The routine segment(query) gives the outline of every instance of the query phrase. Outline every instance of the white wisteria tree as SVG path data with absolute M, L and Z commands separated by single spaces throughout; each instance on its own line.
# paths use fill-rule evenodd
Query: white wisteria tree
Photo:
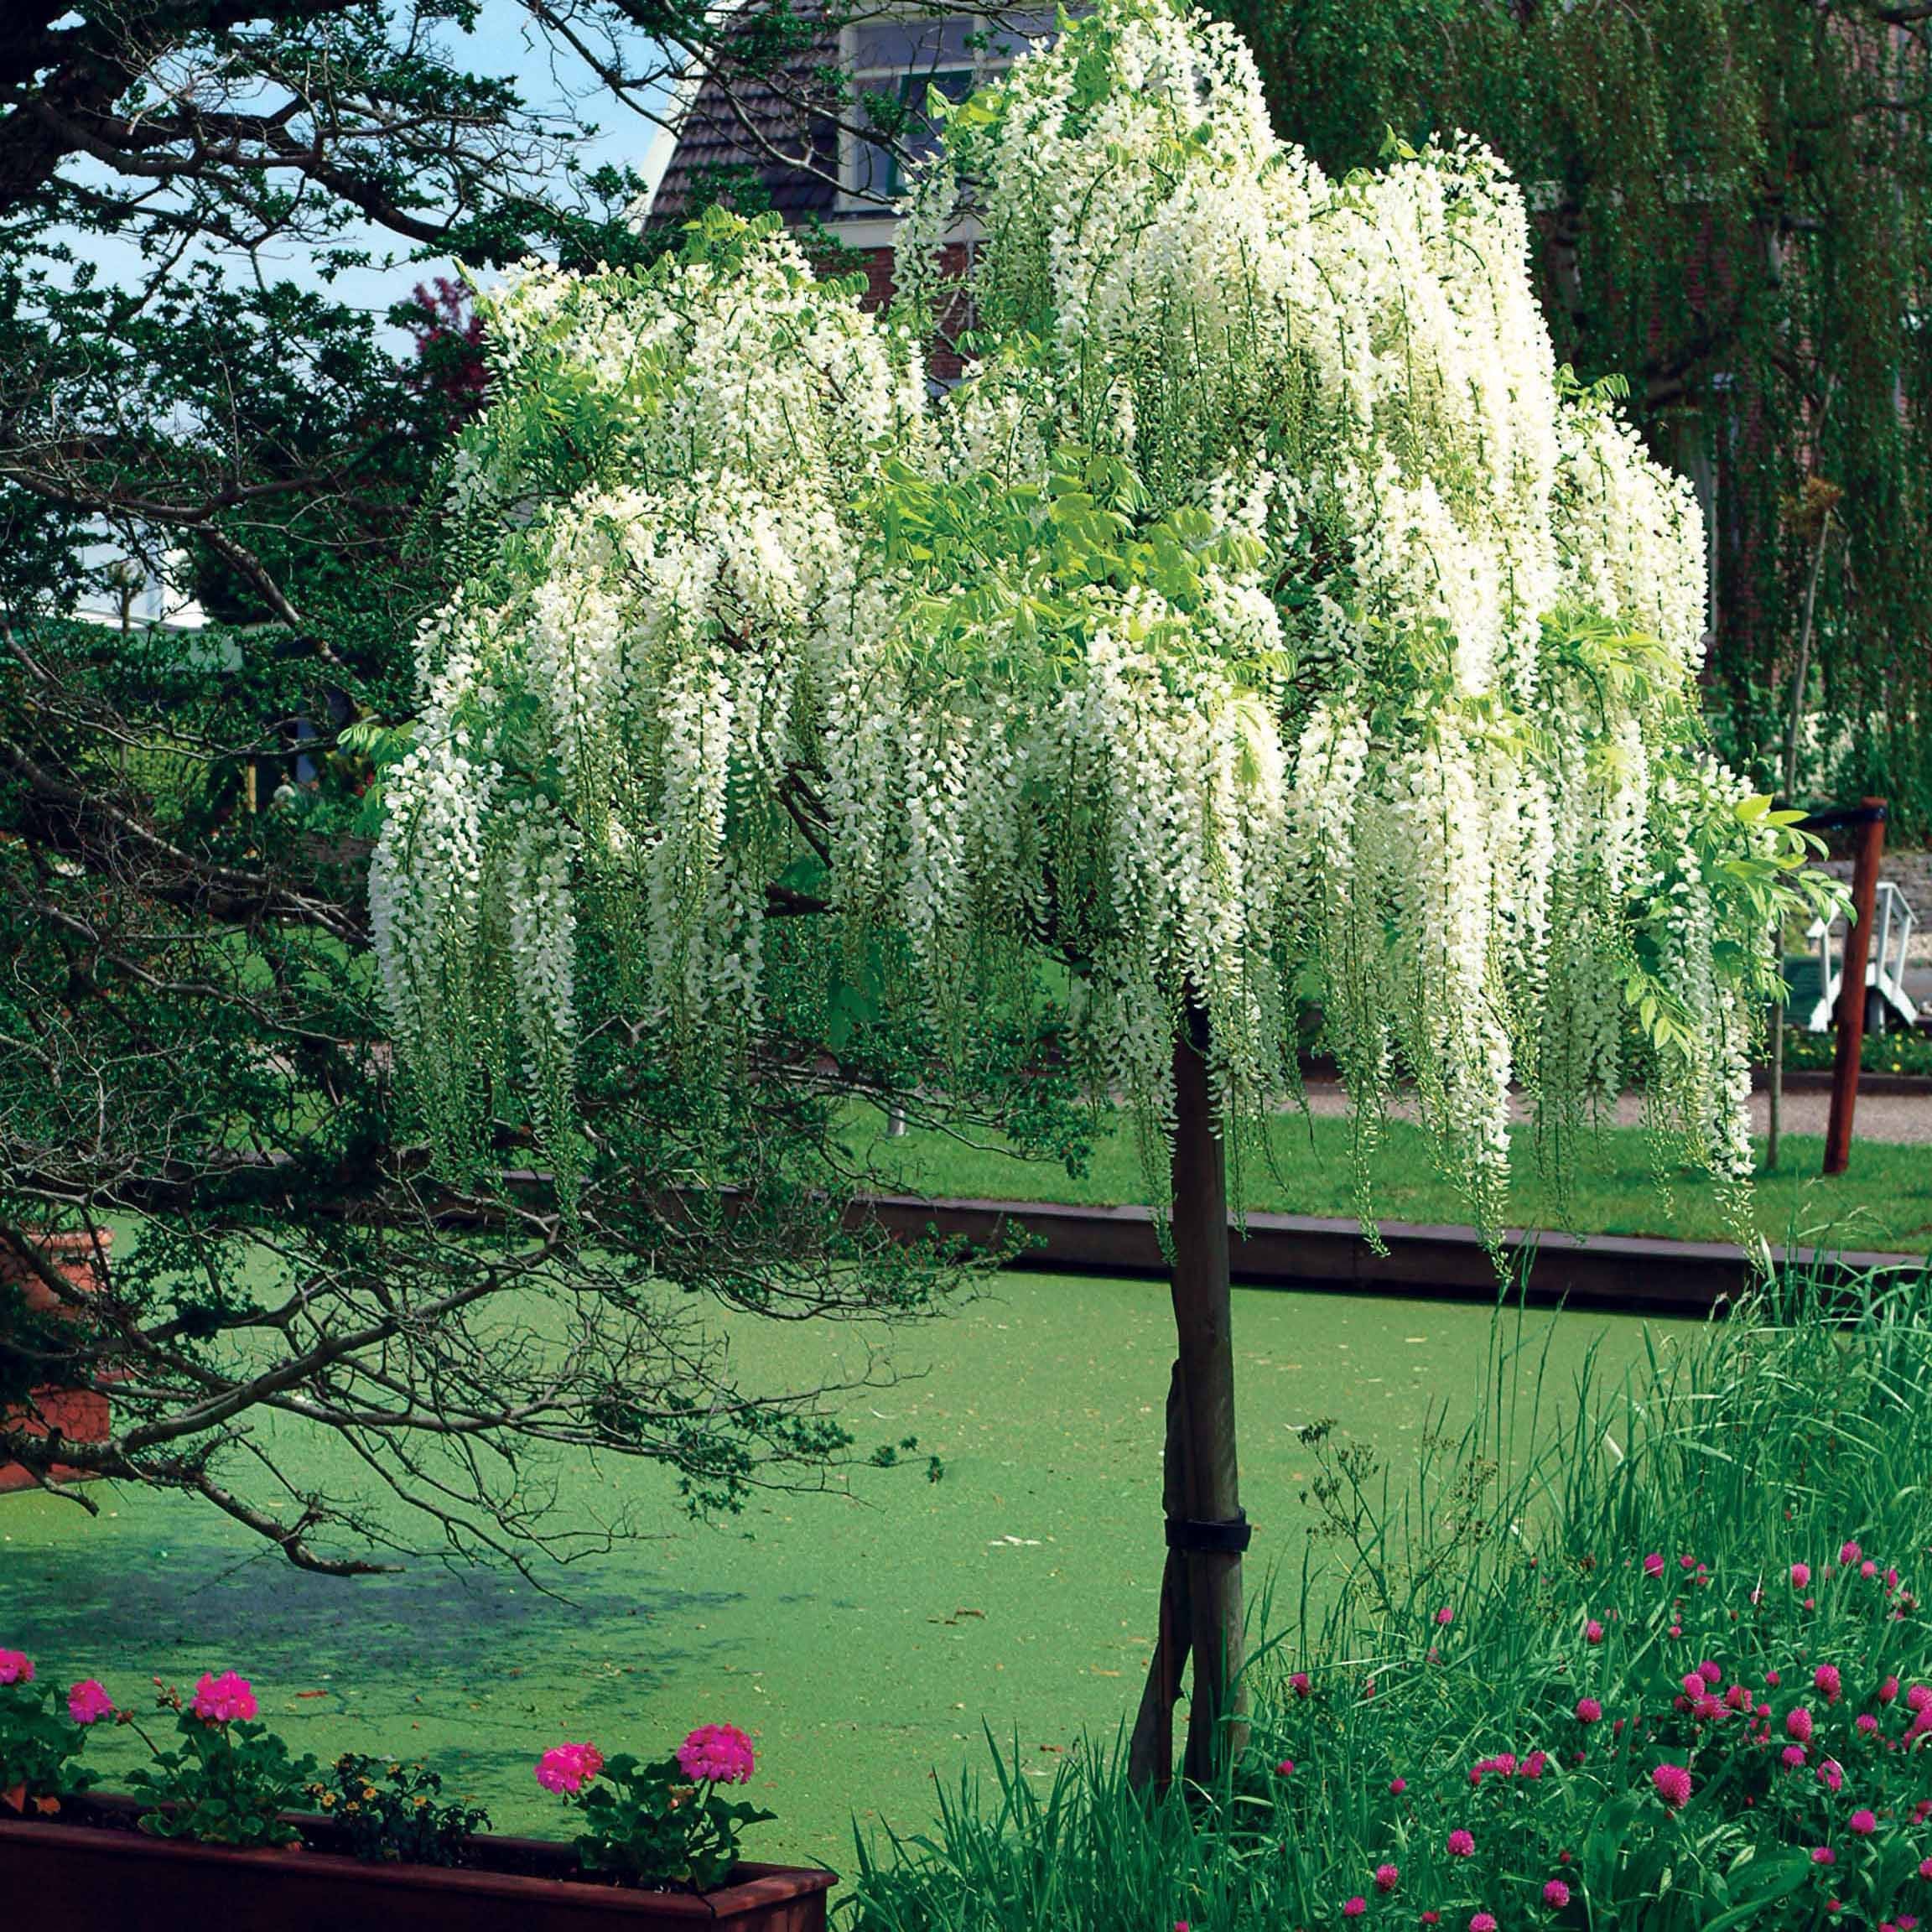
M 950 1041 L 968 1037 L 991 989 L 1051 977 L 1095 1088 L 1132 1104 L 1163 1177 L 1179 1343 L 1169 1420 L 1169 1553 L 1159 1645 L 1135 1738 L 1135 1774 L 1158 1780 L 1183 1655 L 1195 1656 L 1187 1772 L 1205 1778 L 1240 1744 L 1241 1589 L 1227 1249 L 1227 1156 L 1294 1080 L 1295 1014 L 1316 999 L 1351 1094 L 1365 1214 L 1385 1098 L 1406 1082 L 1485 1226 L 1502 1201 L 1512 1083 L 1529 1093 L 1552 1145 L 1619 1083 L 1627 1015 L 1645 1038 L 1657 1111 L 1714 1170 L 1742 1181 L 1749 1048 L 1773 974 L 1766 941 L 1779 899 L 1805 890 L 1800 837 L 1702 750 L 1694 689 L 1706 602 L 1702 537 L 1690 490 L 1649 460 L 1607 400 L 1555 367 L 1528 279 L 1523 197 L 1478 147 L 1398 153 L 1376 174 L 1332 181 L 1271 134 L 1251 60 L 1238 37 L 1160 0 L 1109 0 L 956 112 L 907 216 L 896 308 L 870 315 L 853 283 L 817 280 L 776 224 L 708 216 L 678 256 L 643 272 L 523 274 L 490 304 L 494 404 L 455 458 L 465 587 L 422 639 L 422 711 L 413 749 L 390 772 L 373 906 L 387 1001 L 428 1115 L 454 1154 L 469 1145 L 493 1081 L 518 1081 L 560 1173 L 573 1162 L 574 970 L 589 944 L 630 962 L 639 1010 L 670 1026 L 693 1082 L 729 1081 L 755 1057 L 775 918 L 812 911 Z M 929 381 L 922 345 L 964 315 L 967 373 L 947 392 Z M 963 212 L 977 237 L 962 286 L 942 271 Z

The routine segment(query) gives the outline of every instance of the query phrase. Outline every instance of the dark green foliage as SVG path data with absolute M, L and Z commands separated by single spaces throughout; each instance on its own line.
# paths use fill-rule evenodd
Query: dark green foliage
M 675 1757 L 647 1764 L 622 1753 L 604 1762 L 600 1774 L 575 1798 L 584 1822 L 576 1842 L 585 1867 L 652 1884 L 668 1883 L 704 1890 L 722 1883 L 738 1861 L 738 1834 L 747 1826 L 769 1820 L 775 1815 L 745 1801 L 727 1799 L 712 1784 L 695 1782 L 682 1770 Z
M 221 1723 L 199 1718 L 173 1691 L 163 1690 L 158 1699 L 164 1709 L 174 1711 L 179 1744 L 169 1751 L 155 1748 L 150 1763 L 131 1774 L 129 1782 L 150 1808 L 138 1817 L 139 1830 L 150 1836 L 245 1848 L 298 1844 L 300 1832 L 281 1815 L 305 1808 L 309 1784 L 317 1768 L 312 1757 L 292 1758 L 285 1742 L 263 1723 L 248 1719 Z
M 18 1810 L 38 1800 L 54 1800 L 86 1788 L 92 1776 L 73 1763 L 86 1740 L 85 1728 L 70 1719 L 54 1687 L 23 1675 L 0 1684 L 0 1802 L 17 1793 Z
M 462 1862 L 468 1840 L 490 1826 L 486 1810 L 465 1800 L 444 1800 L 442 1776 L 422 1763 L 378 1759 L 352 1753 L 342 1755 L 330 1766 L 328 1779 L 311 1782 L 306 1789 L 313 1807 L 340 1826 L 352 1856 L 371 1862 L 454 1866 Z

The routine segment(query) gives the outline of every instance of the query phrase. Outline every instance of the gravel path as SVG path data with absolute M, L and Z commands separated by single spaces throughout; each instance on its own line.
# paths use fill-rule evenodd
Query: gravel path
M 1854 1119 L 1854 1137 L 1903 1145 L 1932 1145 L 1932 1098 L 1867 1093 L 1858 1099 Z M 1786 1093 L 1784 1102 L 1783 1124 L 1785 1133 L 1822 1136 L 1826 1130 L 1830 1094 L 1821 1092 Z M 1307 1090 L 1310 1111 L 1323 1116 L 1341 1116 L 1348 1111 L 1346 1098 L 1338 1086 L 1311 1083 Z M 1622 1127 L 1643 1124 L 1642 1098 L 1629 1093 L 1619 1098 L 1615 1123 Z M 1753 1096 L 1753 1130 L 1762 1135 L 1767 1128 L 1768 1097 L 1760 1092 Z M 1400 1117 L 1414 1118 L 1414 1104 L 1399 1099 L 1391 1104 L 1391 1113 Z M 1527 1118 L 1526 1110 L 1518 1105 L 1519 1116 Z

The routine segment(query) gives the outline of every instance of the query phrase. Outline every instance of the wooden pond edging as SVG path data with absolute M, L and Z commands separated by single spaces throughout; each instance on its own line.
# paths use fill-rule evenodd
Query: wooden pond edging
M 1385 1254 L 1374 1251 L 1353 1220 L 1254 1213 L 1230 1233 L 1231 1270 L 1235 1281 L 1249 1285 L 1493 1301 L 1499 1293 L 1496 1267 L 1472 1228 L 1381 1222 Z M 849 1219 L 911 1239 L 933 1233 L 984 1246 L 998 1244 L 1020 1228 L 1033 1239 L 1009 1265 L 1030 1270 L 1166 1278 L 1168 1270 L 1151 1215 L 1145 1208 L 875 1195 L 854 1202 Z M 1529 1280 L 1530 1300 L 1608 1311 L 1704 1316 L 1737 1299 L 1750 1283 L 1751 1266 L 1745 1251 L 1735 1244 L 1635 1237 L 1545 1233 L 1535 1239 Z M 1846 1283 L 1872 1270 L 1919 1270 L 1925 1259 L 1897 1253 L 1773 1249 L 1774 1259 L 1815 1269 L 1828 1283 Z M 1525 1245 L 1521 1230 L 1504 1235 L 1504 1253 L 1514 1262 Z

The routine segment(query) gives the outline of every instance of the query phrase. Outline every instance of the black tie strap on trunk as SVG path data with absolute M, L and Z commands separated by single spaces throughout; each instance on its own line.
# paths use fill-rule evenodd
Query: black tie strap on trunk
M 1244 1510 L 1229 1520 L 1204 1520 L 1170 1517 L 1166 1519 L 1166 1540 L 1168 1549 L 1190 1554 L 1240 1555 L 1249 1548 L 1252 1528 Z

